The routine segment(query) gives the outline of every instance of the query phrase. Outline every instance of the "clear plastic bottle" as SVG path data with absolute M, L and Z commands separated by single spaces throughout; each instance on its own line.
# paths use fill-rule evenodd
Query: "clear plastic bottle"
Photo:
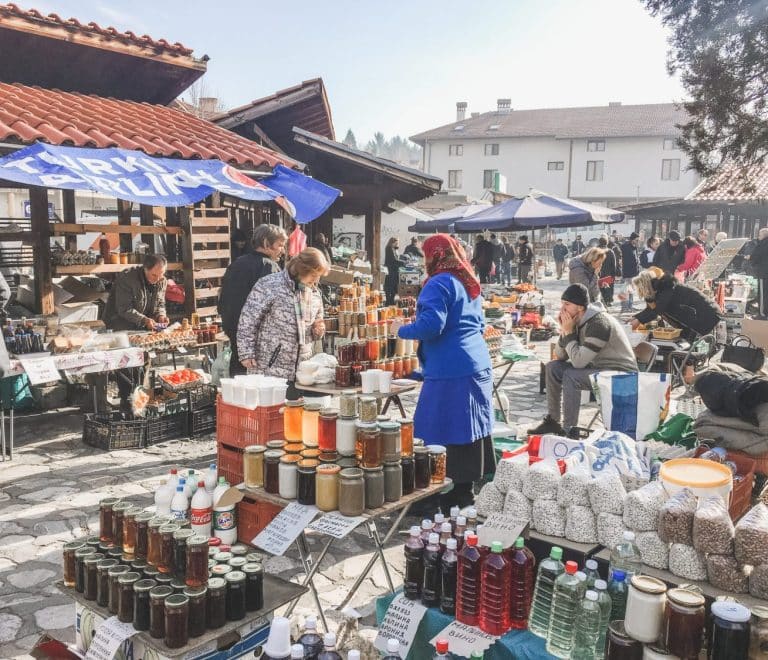
M 436 640 L 436 653 L 433 658 L 433 660 L 450 660 L 452 657 L 449 651 L 449 646 L 447 640 Z
M 588 590 L 582 600 L 575 619 L 575 637 L 573 649 L 570 656 L 571 660 L 594 660 L 596 656 L 596 649 L 598 642 L 602 615 L 598 599 L 598 594 L 593 590 Z
M 324 645 L 324 650 L 317 656 L 317 660 L 343 660 L 341 655 L 336 650 L 336 634 L 332 632 L 329 632 L 324 635 L 323 641 Z
M 579 598 L 580 600 L 584 598 L 587 590 L 587 577 L 585 573 L 581 571 L 577 571 L 575 574 L 580 581 L 579 588 L 580 593 L 579 594 Z
M 433 525 L 432 521 L 428 519 L 423 519 L 421 525 L 421 538 L 423 543 L 425 547 L 429 542 L 429 535 L 432 533 Z
M 583 571 L 587 577 L 587 588 L 591 590 L 594 586 L 596 580 L 600 579 L 597 562 L 593 559 L 588 559 L 585 563 L 585 567 Z
M 564 566 L 562 560 L 562 549 L 554 545 L 551 550 L 549 558 L 545 559 L 540 563 L 535 585 L 528 626 L 531 632 L 540 637 L 547 637 L 551 613 L 553 592 L 556 579 L 564 572 Z
M 568 658 L 573 648 L 575 631 L 574 627 L 576 615 L 582 598 L 582 580 L 576 576 L 577 568 L 576 562 L 568 561 L 565 565 L 565 572 L 556 579 L 553 592 L 551 614 L 547 637 L 546 650 L 551 654 L 560 658 Z
M 172 492 L 175 492 L 176 488 L 179 479 L 178 474 L 178 470 L 175 468 L 171 468 L 169 472 L 169 476 L 167 480 L 167 484 L 172 490 Z
M 608 593 L 612 602 L 610 621 L 623 620 L 625 615 L 628 592 L 628 587 L 626 581 L 626 576 L 623 570 L 616 570 L 614 571 L 608 586 Z
M 479 598 L 481 579 L 481 556 L 477 546 L 477 535 L 467 532 L 464 546 L 458 556 L 457 577 L 457 589 L 456 620 L 467 625 L 477 626 L 479 622 Z
M 199 478 L 194 469 L 189 469 L 186 478 L 187 484 L 190 488 L 190 498 L 193 497 L 198 487 L 198 482 Z
M 627 583 L 632 575 L 641 573 L 642 569 L 642 558 L 639 550 L 635 542 L 635 534 L 631 531 L 624 531 L 622 541 L 615 546 L 611 551 L 609 574 L 609 581 L 611 580 L 613 572 L 618 569 L 623 570 Z
M 423 580 L 423 566 L 424 544 L 421 538 L 421 530 L 417 525 L 410 528 L 410 535 L 404 546 L 405 562 L 404 589 L 404 596 L 410 600 L 418 600 L 421 596 L 421 591 Z
M 434 533 L 441 534 L 442 530 L 442 525 L 445 521 L 445 516 L 441 513 L 436 513 L 434 517 L 433 528 L 432 530 Z
M 527 628 L 534 588 L 535 571 L 535 558 L 532 552 L 524 546 L 524 538 L 518 537 L 509 556 L 510 564 L 510 626 L 514 629 L 523 629 Z
M 314 660 L 323 651 L 323 637 L 317 632 L 317 622 L 316 618 L 312 616 L 308 616 L 305 621 L 304 631 L 297 641 L 302 647 L 304 651 L 304 658 L 308 660 Z
M 291 654 L 290 656 L 291 660 L 304 660 L 304 648 L 299 644 L 295 644 L 291 646 Z
M 601 579 L 597 579 L 594 585 L 594 589 L 597 593 L 601 612 L 600 632 L 598 638 L 595 655 L 596 660 L 603 660 L 605 653 L 606 639 L 608 626 L 611 620 L 612 601 L 608 591 L 607 582 Z
M 502 543 L 498 541 L 493 541 L 491 547 L 491 553 L 482 561 L 481 574 L 480 605 L 480 629 L 490 634 L 501 636 L 509 630 L 510 577 L 509 564 L 504 557 Z
M 458 556 L 456 550 L 457 546 L 456 539 L 450 537 L 446 542 L 446 549 L 441 558 L 441 593 L 440 608 L 443 613 L 455 616 L 456 606 L 457 568 Z
M 401 660 L 400 649 L 400 644 L 397 639 L 391 638 L 393 639 L 388 639 L 386 644 L 387 650 L 386 654 L 382 660 Z M 348 657 L 349 660 L 349 654 Z
M 188 500 L 192 497 L 192 490 L 191 486 L 187 481 L 186 477 L 179 477 L 179 485 L 183 486 L 184 493 Z
M 217 467 L 216 463 L 212 463 L 209 467 L 205 474 L 205 489 L 210 493 L 208 494 L 213 494 L 215 488 L 217 484 Z
M 179 483 L 170 505 L 170 516 L 176 521 L 184 522 L 188 520 L 189 508 L 189 502 L 187 497 L 184 492 L 184 488 L 183 484 Z
M 437 607 L 440 603 L 440 585 L 441 581 L 440 566 L 440 560 L 439 537 L 436 533 L 430 533 L 429 542 L 424 551 L 424 570 L 422 586 L 422 604 L 428 607 Z

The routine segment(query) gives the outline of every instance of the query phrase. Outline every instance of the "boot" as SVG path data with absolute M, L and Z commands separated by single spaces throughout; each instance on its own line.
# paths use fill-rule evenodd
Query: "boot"
M 561 436 L 565 436 L 565 431 L 559 422 L 549 415 L 546 415 L 540 424 L 533 428 L 527 430 L 528 435 L 537 435 L 552 434 Z

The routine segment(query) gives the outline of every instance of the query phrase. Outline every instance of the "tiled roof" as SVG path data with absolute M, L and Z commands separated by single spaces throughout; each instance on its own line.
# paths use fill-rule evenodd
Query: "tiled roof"
M 743 166 L 729 164 L 720 167 L 717 172 L 699 183 L 696 187 L 685 199 L 689 201 L 712 201 L 735 202 L 755 201 L 768 199 L 768 164 L 761 165 Z
M 272 167 L 280 163 L 292 168 L 298 166 L 295 161 L 209 122 L 183 112 L 162 106 L 45 89 L 17 84 L 0 83 L 0 141 L 30 143 L 40 140 L 51 144 L 96 147 L 116 147 L 143 151 L 149 155 L 193 159 L 219 159 L 234 165 L 249 167 Z
M 446 139 L 509 137 L 528 137 L 549 136 L 561 139 L 616 137 L 677 136 L 679 132 L 675 125 L 686 122 L 687 114 L 674 103 L 662 104 L 629 105 L 611 104 L 606 106 L 520 110 L 512 110 L 506 113 L 488 112 L 414 135 L 410 139 L 423 145 L 425 140 Z

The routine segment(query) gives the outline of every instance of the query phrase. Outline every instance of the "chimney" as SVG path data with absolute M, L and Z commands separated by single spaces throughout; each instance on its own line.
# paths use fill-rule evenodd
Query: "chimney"
M 214 97 L 199 97 L 199 111 L 202 118 L 207 118 L 217 113 L 218 103 L 218 98 Z
M 622 102 L 620 101 L 612 101 L 614 102 L 609 102 L 608 105 L 610 107 L 618 107 L 622 105 Z
M 471 118 L 476 118 L 480 116 L 480 113 L 478 112 L 472 112 L 471 114 Z
M 511 111 L 511 99 L 507 98 L 501 98 L 497 100 L 497 114 L 509 114 Z
M 468 103 L 466 102 L 456 102 L 456 121 L 462 121 L 465 119 Z

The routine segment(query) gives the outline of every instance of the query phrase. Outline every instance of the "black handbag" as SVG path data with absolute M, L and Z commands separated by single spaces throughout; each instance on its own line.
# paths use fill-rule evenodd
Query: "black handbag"
M 765 354 L 763 349 L 754 345 L 750 338 L 742 335 L 733 338 L 731 344 L 726 344 L 723 351 L 721 361 L 738 365 L 754 374 L 763 367 L 765 360 Z

